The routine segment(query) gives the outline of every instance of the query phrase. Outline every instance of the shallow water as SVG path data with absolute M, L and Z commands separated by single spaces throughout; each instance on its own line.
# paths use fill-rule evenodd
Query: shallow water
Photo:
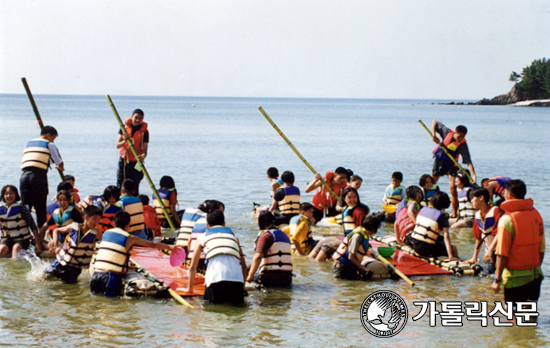
M 545 180 L 550 168 L 548 163 L 547 108 L 442 106 L 431 100 L 370 100 L 122 97 L 113 96 L 113 100 L 123 118 L 128 117 L 134 108 L 142 108 L 151 133 L 150 151 L 146 161 L 147 168 L 156 185 L 163 175 L 172 175 L 176 182 L 180 209 L 197 205 L 206 199 L 218 199 L 225 202 L 227 223 L 239 237 L 250 262 L 256 229 L 249 217 L 253 202 L 268 204 L 269 185 L 264 172 L 271 166 L 295 172 L 297 186 L 303 190 L 313 175 L 265 120 L 257 108 L 260 104 L 313 167 L 321 173 L 342 166 L 352 169 L 364 179 L 359 197 L 375 212 L 381 210 L 381 199 L 393 171 L 403 171 L 405 185 L 417 184 L 419 175 L 430 172 L 432 141 L 417 121 L 422 118 L 428 126 L 434 117 L 451 127 L 459 123 L 468 126 L 468 141 L 478 178 L 502 175 L 523 179 L 528 186 L 528 196 L 533 198 L 548 227 L 550 209 L 549 188 Z M 401 334 L 389 339 L 376 338 L 365 331 L 359 320 L 359 308 L 364 299 L 374 290 L 387 289 L 399 293 L 408 302 L 410 319 L 419 312 L 413 300 L 503 301 L 502 295 L 492 295 L 489 278 L 444 276 L 416 278 L 414 289 L 402 281 L 386 280 L 371 283 L 333 280 L 328 263 L 316 264 L 302 258 L 294 258 L 295 276 L 292 289 L 251 292 L 243 307 L 205 305 L 199 298 L 189 300 L 197 307 L 194 311 L 178 305 L 171 299 L 110 299 L 89 294 L 89 276 L 82 274 L 78 285 L 66 285 L 58 281 L 40 281 L 37 274 L 47 263 L 0 259 L 0 346 L 63 346 L 68 342 L 75 346 L 134 346 L 139 345 L 192 346 L 363 346 L 370 343 L 383 346 L 415 346 L 433 344 L 444 347 L 465 346 L 541 346 L 550 343 L 550 311 L 546 305 L 550 287 L 548 280 L 543 283 L 539 311 L 541 315 L 538 328 L 498 328 L 464 320 L 463 328 L 443 328 L 438 318 L 437 327 L 430 327 L 426 316 L 418 321 L 409 320 Z M 37 95 L 35 99 L 46 124 L 53 124 L 61 134 L 56 142 L 66 163 L 67 174 L 74 174 L 80 195 L 101 194 L 105 186 L 115 183 L 118 152 L 114 149 L 118 124 L 103 96 L 55 96 Z M 0 169 L 0 184 L 18 184 L 20 159 L 26 142 L 38 135 L 38 128 L 26 95 L 0 95 L 0 143 L 3 165 Z M 473 251 L 471 229 L 453 231 L 452 237 L 462 257 L 470 257 Z M 49 172 L 51 197 L 59 180 L 57 173 Z M 140 191 L 150 194 L 151 190 L 143 180 Z M 441 178 L 441 187 L 448 191 L 446 179 Z M 304 194 L 304 201 L 311 199 L 311 194 Z

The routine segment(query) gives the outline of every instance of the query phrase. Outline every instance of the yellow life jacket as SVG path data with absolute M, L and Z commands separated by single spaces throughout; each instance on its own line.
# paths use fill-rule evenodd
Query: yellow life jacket
M 171 215 L 171 211 L 170 202 L 169 198 L 171 193 L 175 190 L 174 189 L 171 189 L 167 190 L 158 190 L 159 196 L 163 203 L 169 215 Z M 159 220 L 165 220 L 166 218 L 163 211 L 159 201 L 154 193 L 152 196 L 152 200 L 153 206 L 155 209 L 156 214 Z
M 36 138 L 36 139 L 29 141 L 26 146 L 23 153 L 21 169 L 32 167 L 39 168 L 39 169 L 48 170 L 50 165 L 51 152 L 48 146 L 50 142 L 48 140 L 41 138 Z
M 123 196 L 119 199 L 122 203 L 123 208 L 125 212 L 129 213 L 131 218 L 130 223 L 130 233 L 134 232 L 141 231 L 145 228 L 143 208 L 143 204 L 139 198 L 132 196 Z
M 349 250 L 348 252 L 349 242 L 354 234 L 361 234 L 364 238 L 362 243 L 358 249 L 358 253 L 362 256 L 366 255 L 366 253 L 369 248 L 369 238 L 362 226 L 360 226 L 355 229 L 347 236 L 345 237 L 343 242 L 339 245 L 336 251 L 332 256 L 333 260 L 342 262 L 354 269 L 357 269 L 357 266 L 352 263 L 349 259 Z
M 309 254 L 315 243 L 314 238 L 313 240 L 312 234 L 311 221 L 306 217 L 302 215 L 298 215 L 291 218 L 289 222 L 290 240 L 297 234 L 298 225 L 305 223 L 308 225 L 308 231 L 305 239 L 299 241 L 301 247 L 305 254 Z M 291 245 L 291 249 L 295 249 L 293 242 Z
M 404 187 L 400 185 L 400 186 L 394 188 L 390 185 L 386 190 L 386 201 L 391 205 L 396 205 L 401 202 L 402 198 L 403 200 L 403 195 Z
M 73 228 L 67 237 L 63 246 L 56 256 L 60 264 L 64 266 L 71 265 L 69 266 L 80 267 L 89 266 L 94 252 L 94 247 L 96 238 L 97 230 L 93 229 L 89 230 L 86 234 L 82 236 L 80 226 L 79 228 L 77 223 L 76 229 Z
M 10 240 L 16 243 L 22 241 L 31 239 L 32 237 L 26 222 L 21 213 L 22 205 L 18 203 L 14 203 L 9 207 L 3 203 L 0 203 L 0 222 L 2 226 L 2 233 L 1 240 Z
M 120 274 L 127 273 L 128 265 L 129 252 L 126 247 L 126 242 L 130 235 L 129 233 L 119 228 L 113 228 L 115 229 L 108 230 L 104 232 L 102 237 L 94 264 L 94 269 L 106 272 L 112 272 Z
M 300 192 L 298 188 L 294 186 L 284 186 L 278 189 L 280 190 L 284 190 L 285 196 L 282 201 L 279 201 L 278 204 L 279 210 L 281 214 L 299 214 L 300 198 Z

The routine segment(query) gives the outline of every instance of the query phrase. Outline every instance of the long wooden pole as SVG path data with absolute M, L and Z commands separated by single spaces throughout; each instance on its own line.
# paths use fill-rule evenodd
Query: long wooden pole
M 317 174 L 317 172 L 307 161 L 299 152 L 289 140 L 277 126 L 266 113 L 261 106 L 257 109 L 261 110 L 260 111 L 277 132 L 286 142 L 296 154 L 311 171 L 315 174 Z M 321 177 L 320 181 L 337 200 L 341 204 L 343 203 L 341 198 L 335 193 L 325 181 Z
M 372 248 L 371 251 L 378 259 L 389 267 L 398 275 L 405 281 L 409 284 L 409 285 L 414 286 L 414 282 L 413 282 L 404 274 L 400 271 L 395 268 L 392 264 L 383 257 L 376 252 Z
M 44 128 L 44 125 L 39 112 L 32 94 L 28 85 L 25 77 L 22 77 L 22 82 L 26 91 L 28 97 L 41 130 Z M 59 174 L 62 182 L 66 181 L 65 180 L 63 173 L 58 167 L 57 169 Z
M 127 136 L 126 141 L 135 157 L 145 176 L 149 184 L 151 189 L 157 198 L 157 202 L 158 201 L 164 214 L 172 229 L 176 229 L 175 225 L 163 202 L 160 198 L 159 194 L 154 185 L 147 171 L 134 146 L 130 136 L 129 136 L 123 123 L 110 96 L 108 94 L 106 97 L 117 120 L 119 124 L 121 130 L 123 134 Z

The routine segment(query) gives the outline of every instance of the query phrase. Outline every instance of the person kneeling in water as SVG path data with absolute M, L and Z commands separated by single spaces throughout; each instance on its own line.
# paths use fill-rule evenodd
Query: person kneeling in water
M 271 212 L 264 211 L 260 213 L 258 220 L 260 231 L 255 241 L 255 252 L 246 281 L 251 282 L 255 280 L 255 274 L 259 267 L 260 271 L 258 278 L 259 283 L 268 286 L 289 286 L 292 282 L 292 272 L 293 270 L 291 252 L 291 242 L 287 235 L 282 231 L 275 227 L 275 218 Z
M 67 226 L 58 228 L 58 231 L 67 235 L 62 247 L 57 250 L 56 258 L 44 271 L 43 278 L 47 279 L 55 276 L 60 279 L 69 284 L 76 283 L 83 267 L 88 267 L 91 261 L 93 255 L 96 239 L 101 239 L 101 232 L 95 229 L 102 216 L 102 210 L 92 204 L 84 209 L 84 222 L 79 224 L 75 222 Z
M 139 246 L 157 249 L 173 251 L 176 247 L 175 245 L 168 245 L 155 241 L 149 241 L 136 236 L 132 236 L 129 232 L 131 218 L 129 213 L 122 211 L 118 211 L 115 216 L 115 228 L 104 232 L 100 243 L 95 261 L 93 265 L 94 269 L 90 282 L 90 288 L 93 293 L 101 293 L 108 297 L 121 296 L 123 291 L 123 283 L 122 279 L 128 270 L 129 253 L 132 246 Z
M 353 280 L 371 280 L 374 273 L 373 264 L 364 265 L 363 259 L 369 248 L 369 238 L 376 233 L 381 224 L 379 219 L 372 215 L 365 217 L 361 225 L 348 235 L 340 245 L 332 257 L 334 261 L 332 271 L 335 278 Z M 389 275 L 386 268 L 386 272 L 380 272 L 380 270 L 376 270 L 376 273 L 385 273 Z M 385 267 L 381 262 L 375 262 Z

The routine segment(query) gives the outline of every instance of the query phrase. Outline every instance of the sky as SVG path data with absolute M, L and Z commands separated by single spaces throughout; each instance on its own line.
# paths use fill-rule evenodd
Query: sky
M 190 96 L 429 99 L 481 99 L 507 93 L 513 85 L 507 80 L 512 71 L 519 72 L 534 60 L 550 56 L 550 1 L 446 1 L 338 0 L 294 1 L 203 0 L 199 1 L 93 0 L 66 1 L 50 0 L 0 0 L 0 93 L 24 93 L 20 77 L 26 77 L 34 94 Z

